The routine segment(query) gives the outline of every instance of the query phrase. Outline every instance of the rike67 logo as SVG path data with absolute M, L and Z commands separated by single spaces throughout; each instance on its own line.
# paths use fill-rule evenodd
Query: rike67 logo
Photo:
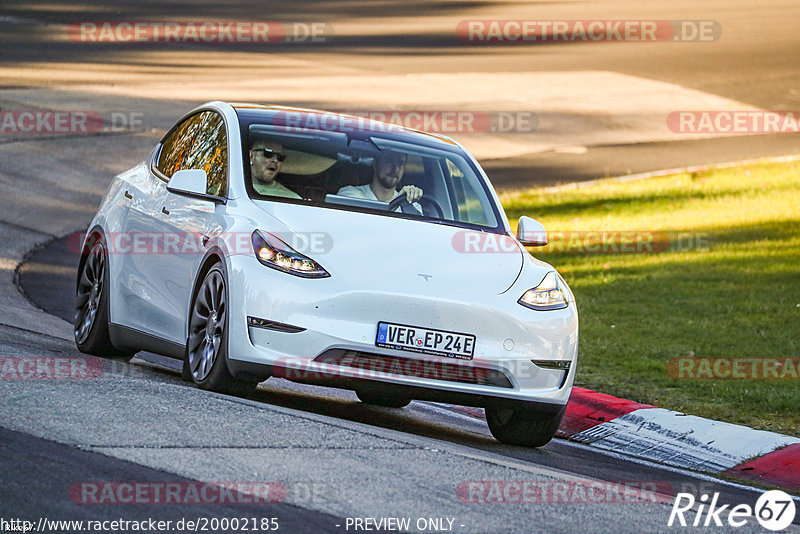
M 691 493 L 677 493 L 668 521 L 668 526 L 695 527 L 725 526 L 736 527 L 741 527 L 747 524 L 750 517 L 754 516 L 758 522 L 760 526 L 771 531 L 779 531 L 785 529 L 793 522 L 796 512 L 796 505 L 791 496 L 781 490 L 771 490 L 763 493 L 755 503 L 755 507 L 745 504 L 739 504 L 728 509 L 730 505 L 718 505 L 719 493 L 714 493 L 712 497 L 707 494 L 702 494 L 698 501 Z

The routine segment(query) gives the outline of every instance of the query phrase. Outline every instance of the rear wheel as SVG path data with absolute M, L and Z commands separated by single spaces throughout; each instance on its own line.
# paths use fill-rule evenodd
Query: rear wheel
M 202 389 L 227 393 L 244 397 L 254 391 L 258 383 L 254 381 L 238 380 L 232 376 L 227 365 L 228 326 L 228 310 L 226 278 L 220 264 L 216 263 L 206 274 L 192 305 L 183 374 L 185 378 L 190 378 Z
M 111 342 L 109 332 L 109 286 L 108 260 L 106 250 L 102 240 L 98 239 L 90 248 L 85 261 L 82 266 L 77 284 L 73 329 L 74 337 L 77 347 L 81 352 L 98 356 L 127 360 L 134 355 L 129 352 L 121 351 L 115 348 Z
M 411 400 L 406 397 L 394 393 L 384 392 L 380 392 L 369 390 L 357 390 L 356 393 L 360 401 L 366 404 L 386 407 L 401 408 L 410 404 Z
M 534 410 L 523 405 L 515 406 L 486 406 L 486 419 L 492 435 L 499 441 L 507 444 L 531 447 L 541 447 L 548 443 L 554 436 L 565 413 L 566 405 L 555 413 L 548 413 Z

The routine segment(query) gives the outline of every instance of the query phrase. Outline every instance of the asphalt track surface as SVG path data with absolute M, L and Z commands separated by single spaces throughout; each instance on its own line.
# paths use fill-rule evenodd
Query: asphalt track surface
M 149 45 L 91 47 L 52 39 L 53 27 L 79 20 L 139 20 L 221 16 L 215 3 L 112 3 L 99 7 L 65 3 L 5 2 L 0 13 L 0 103 L 3 109 L 53 109 L 66 103 L 75 109 L 143 111 L 143 128 L 75 137 L 29 136 L 0 138 L 0 324 L 0 357 L 79 357 L 64 319 L 69 319 L 77 257 L 66 249 L 64 236 L 87 225 L 111 177 L 140 160 L 168 127 L 198 101 L 181 97 L 181 89 L 196 80 L 224 76 L 232 67 L 226 59 L 242 54 L 253 73 L 294 75 L 281 61 L 323 63 L 333 69 L 370 69 L 378 73 L 532 71 L 543 70 L 607 70 L 682 85 L 774 111 L 800 108 L 796 2 L 727 1 L 712 7 L 686 1 L 659 7 L 623 2 L 537 2 L 524 5 L 486 2 L 385 2 L 371 14 L 355 2 L 306 2 L 289 5 L 242 2 L 225 8 L 226 19 L 327 21 L 333 24 L 338 38 L 328 43 L 262 48 L 232 44 L 181 49 Z M 248 400 L 203 392 L 181 381 L 176 361 L 142 353 L 129 364 L 107 361 L 98 380 L 52 381 L 3 380 L 0 384 L 0 518 L 69 519 L 278 516 L 283 532 L 344 532 L 344 517 L 454 517 L 454 530 L 466 532 L 660 532 L 666 530 L 668 504 L 608 503 L 467 504 L 456 498 L 455 487 L 468 480 L 525 480 L 547 483 L 580 480 L 667 483 L 673 492 L 720 493 L 720 503 L 753 505 L 760 491 L 706 477 L 616 457 L 557 439 L 538 451 L 502 445 L 492 439 L 483 421 L 444 405 L 416 402 L 402 410 L 375 408 L 358 403 L 353 394 L 270 379 Z M 547 152 L 483 162 L 499 189 L 539 185 L 741 159 L 792 154 L 800 151 L 800 135 L 766 135 L 624 145 L 593 145 L 583 154 Z M 447 33 L 457 21 L 469 18 L 644 18 L 720 20 L 726 36 L 717 43 L 649 44 L 581 43 L 466 47 Z M 193 481 L 276 481 L 288 488 L 286 502 L 268 505 L 85 505 L 70 500 L 69 487 L 83 481 L 187 482 Z M 180 82 L 171 98 L 148 96 L 148 86 L 174 78 Z M 130 97 L 131 88 L 141 87 L 141 95 Z M 127 88 L 118 95 L 108 87 Z M 13 270 L 27 253 L 25 265 Z
M 80 503 L 80 488 L 75 499 L 64 499 L 76 485 L 111 479 L 133 481 L 146 481 L 164 485 L 191 484 L 191 480 L 129 462 L 113 459 L 98 453 L 87 451 L 2 428 L 0 435 L 3 462 L 0 467 L 3 483 L 4 518 L 24 516 L 35 504 L 36 514 L 53 519 L 112 521 L 120 519 L 120 509 L 101 505 L 88 505 Z M 343 523 L 340 518 L 283 503 L 253 503 L 253 497 L 234 495 L 225 497 L 226 503 L 214 505 L 213 512 L 216 518 L 236 519 L 244 516 L 277 517 L 280 526 L 290 532 L 295 531 L 337 532 L 336 523 Z M 199 518 L 197 504 L 143 504 L 123 510 L 125 519 L 132 521 L 144 521 L 150 518 L 176 522 L 184 518 Z M 31 503 L 31 495 L 37 495 L 36 501 L 45 505 Z
M 493 440 L 483 420 L 461 413 L 451 406 L 417 401 L 404 409 L 375 408 L 359 403 L 353 393 L 336 389 L 302 385 L 281 379 L 271 378 L 262 384 L 250 400 L 265 407 L 276 406 L 364 425 L 368 432 L 370 427 L 387 429 L 426 439 L 432 448 L 438 441 L 474 449 L 473 454 L 485 453 L 512 461 L 607 482 L 659 483 L 659 487 L 670 488 L 673 492 L 720 493 L 720 503 L 753 503 L 761 492 L 736 484 L 731 484 L 679 470 L 671 470 L 652 464 L 632 461 L 595 451 L 587 447 L 557 439 L 538 451 L 502 445 Z M 68 321 L 72 315 L 71 295 L 78 258 L 68 247 L 65 239 L 54 239 L 32 252 L 18 272 L 19 284 L 27 298 L 49 313 Z M 130 367 L 139 373 L 192 391 L 193 387 L 180 380 L 180 361 L 140 352 L 131 363 L 112 365 L 112 372 L 128 373 L 123 368 Z M 81 468 L 71 472 L 67 469 L 46 495 L 56 504 L 63 498 L 63 489 L 70 476 L 76 477 L 80 474 L 90 481 L 95 478 Z M 623 516 L 637 512 L 645 503 L 629 504 L 619 512 Z M 100 473 L 107 473 L 111 460 L 98 455 Z M 129 462 L 119 462 L 126 477 Z M 556 518 L 564 511 L 551 504 Z M 22 441 L 24 435 L 13 433 L 14 442 Z M 90 468 L 95 464 L 89 459 L 85 465 Z M 589 519 L 594 528 L 603 529 Z M 117 481 L 122 477 L 120 473 L 114 475 Z M 499 524 L 496 531 L 506 531 Z M 292 515 L 291 511 L 283 510 L 283 514 Z M 42 510 L 40 501 L 35 510 Z M 176 517 L 183 517 L 176 511 Z

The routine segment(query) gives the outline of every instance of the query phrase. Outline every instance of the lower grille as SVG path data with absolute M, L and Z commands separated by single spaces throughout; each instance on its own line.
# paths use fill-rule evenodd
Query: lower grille
M 365 371 L 367 375 L 362 378 L 378 378 L 382 375 L 397 375 L 436 380 L 506 388 L 513 388 L 511 381 L 503 372 L 473 365 L 469 362 L 460 361 L 456 362 L 422 360 L 339 349 L 332 349 L 315 358 L 315 362 L 354 368 Z

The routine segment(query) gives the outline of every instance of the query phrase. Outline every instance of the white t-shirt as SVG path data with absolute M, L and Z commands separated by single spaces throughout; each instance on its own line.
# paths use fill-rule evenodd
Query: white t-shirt
M 379 200 L 372 190 L 369 183 L 365 185 L 357 186 L 345 186 L 340 189 L 337 194 L 343 196 L 354 198 L 358 198 L 377 201 Z M 423 213 L 422 209 L 419 203 L 415 202 L 411 204 L 421 213 Z M 394 210 L 396 212 L 401 212 L 401 208 L 399 207 Z M 396 192 L 393 198 L 396 198 L 400 194 Z

